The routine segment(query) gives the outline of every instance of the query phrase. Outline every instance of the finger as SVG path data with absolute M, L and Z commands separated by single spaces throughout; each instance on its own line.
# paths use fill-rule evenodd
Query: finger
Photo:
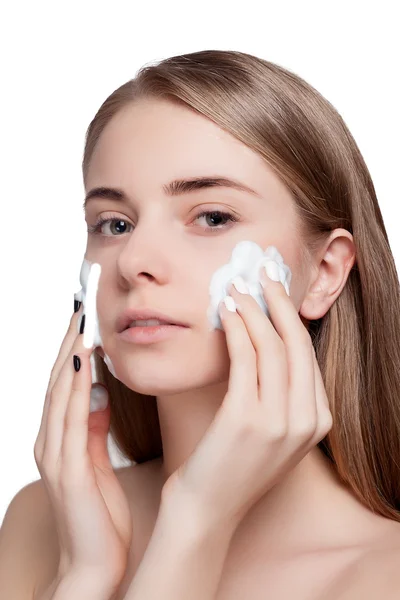
M 92 349 L 86 349 L 83 344 L 83 332 L 77 335 L 73 345 L 62 367 L 57 380 L 54 384 L 50 395 L 50 399 L 47 422 L 46 435 L 44 443 L 43 455 L 48 457 L 47 462 L 53 463 L 59 460 L 63 441 L 65 424 L 65 418 L 71 393 L 71 387 L 74 379 L 73 356 L 82 353 L 91 352 Z
M 62 368 L 77 337 L 79 326 L 83 311 L 83 306 L 82 304 L 76 313 L 74 312 L 70 320 L 69 326 L 61 344 L 56 360 L 52 369 L 48 385 L 45 396 L 45 400 L 43 408 L 41 421 L 37 437 L 35 443 L 35 455 L 42 456 L 44 448 L 44 441 L 46 437 L 47 424 L 51 393 L 54 383 L 57 379 Z
M 314 346 L 312 346 L 312 355 L 314 367 L 316 403 L 318 423 L 317 428 L 312 441 L 312 445 L 316 445 L 325 437 L 332 427 L 333 423 L 333 417 L 330 409 L 328 397 L 318 362 L 316 356 Z
M 317 425 L 317 414 L 314 367 L 312 356 L 312 345 L 310 335 L 302 322 L 292 301 L 281 282 L 270 279 L 262 268 L 261 273 L 261 281 L 263 289 L 263 294 L 268 307 L 272 322 L 284 345 L 286 352 L 288 379 L 287 397 L 288 401 L 288 429 L 306 437 L 313 435 Z
M 273 326 L 286 346 L 294 339 L 298 342 L 303 342 L 309 338 L 308 332 L 301 321 L 292 301 L 281 281 L 275 281 L 268 277 L 264 268 L 260 268 L 260 282 Z
M 57 379 L 62 368 L 79 333 L 79 328 L 81 324 L 84 308 L 83 304 L 81 304 L 78 311 L 72 315 L 68 329 L 62 343 L 56 360 L 52 370 L 49 382 L 48 389 L 50 393 L 54 383 Z
M 88 432 L 90 397 L 92 382 L 92 376 L 90 358 L 94 347 L 88 349 L 84 347 L 81 335 L 81 339 L 75 348 L 75 353 L 72 357 L 70 366 L 71 380 L 70 392 L 65 415 L 64 428 L 61 451 L 62 461 L 66 474 L 77 475 L 80 468 L 86 471 L 88 464 L 85 464 L 85 459 L 89 458 L 87 446 L 88 446 Z M 74 355 L 79 367 L 77 372 L 73 366 L 74 361 Z
M 88 278 L 85 305 L 85 315 L 87 319 L 80 331 L 72 349 L 67 358 L 53 387 L 50 395 L 51 399 L 49 407 L 47 436 L 45 441 L 44 454 L 48 451 L 49 461 L 55 460 L 59 461 L 63 444 L 65 429 L 72 428 L 72 435 L 75 436 L 76 421 L 71 417 L 71 413 L 68 409 L 71 396 L 71 387 L 74 381 L 75 370 L 73 366 L 76 360 L 79 365 L 85 360 L 80 360 L 78 355 L 84 357 L 88 356 L 88 361 L 90 367 L 89 359 L 94 347 L 96 302 L 98 283 L 102 267 L 96 263 L 91 268 Z M 87 395 L 87 409 L 85 405 L 81 410 L 89 412 L 90 388 Z M 88 457 L 87 450 L 81 456 L 81 461 Z M 86 416 L 85 423 L 87 437 L 87 425 L 88 419 Z M 74 406 L 73 416 L 77 410 Z M 90 375 L 90 386 L 91 384 L 91 373 Z
M 109 473 L 113 468 L 110 459 L 108 447 L 108 435 L 110 427 L 111 411 L 109 400 L 109 394 L 107 388 L 96 381 L 96 384 L 92 385 L 90 391 L 90 405 L 92 402 L 92 396 L 100 397 L 102 401 L 104 408 L 96 408 L 94 412 L 89 412 L 88 423 L 88 430 L 87 449 L 94 467 L 103 472 Z
M 239 306 L 238 311 L 243 320 L 256 354 L 258 381 L 258 399 L 265 405 L 266 413 L 266 420 L 271 430 L 276 429 L 277 433 L 286 428 L 288 413 L 287 391 L 288 387 L 288 370 L 285 346 L 270 320 L 263 311 L 255 299 L 248 293 L 244 293 L 247 288 L 243 279 L 234 278 L 229 291 Z
M 247 332 L 246 326 L 236 310 L 232 312 L 226 306 L 224 302 L 220 303 L 219 311 L 224 329 L 230 360 L 230 368 L 228 388 L 226 398 L 229 398 L 229 403 L 230 407 L 236 409 L 239 413 L 243 413 L 246 409 L 246 400 L 250 401 L 253 398 L 257 398 L 257 375 L 256 354 Z M 230 307 L 234 307 L 234 302 L 232 296 L 227 296 L 227 302 Z

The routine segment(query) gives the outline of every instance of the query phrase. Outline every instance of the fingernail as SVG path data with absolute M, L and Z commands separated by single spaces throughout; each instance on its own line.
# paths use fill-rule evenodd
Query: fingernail
M 106 390 L 103 386 L 99 385 L 95 385 L 91 387 L 90 398 L 90 403 L 89 412 L 105 410 L 108 404 L 108 394 Z
M 74 300 L 74 312 L 76 313 L 79 309 L 81 305 L 81 302 L 75 299 Z
M 244 280 L 241 276 L 235 276 L 231 283 L 233 284 L 237 291 L 238 291 L 243 294 L 249 294 L 249 291 L 246 284 Z
M 78 355 L 73 355 L 73 363 L 75 371 L 78 372 L 80 369 L 81 365 L 81 361 Z
M 272 280 L 276 282 L 280 281 L 279 271 L 279 267 L 275 261 L 267 261 L 265 265 L 264 266 L 265 271 L 268 277 Z
M 80 326 L 79 334 L 80 333 L 81 335 L 84 331 L 85 323 L 85 314 L 83 314 Z
M 230 296 L 226 296 L 223 301 L 227 309 L 231 312 L 236 312 L 236 305 L 234 299 Z

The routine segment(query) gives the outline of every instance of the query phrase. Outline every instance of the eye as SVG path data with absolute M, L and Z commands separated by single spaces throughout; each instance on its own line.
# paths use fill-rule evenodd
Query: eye
M 225 223 L 217 223 L 217 227 L 202 227 L 203 230 L 207 232 L 212 231 L 219 231 L 226 228 L 228 222 L 238 222 L 240 220 L 234 215 L 230 213 L 219 211 L 202 211 L 193 219 L 196 220 L 204 217 L 208 217 L 214 221 L 214 226 L 216 221 L 223 220 Z M 132 225 L 123 219 L 116 217 L 100 217 L 97 221 L 94 226 L 88 225 L 87 230 L 88 233 L 96 235 L 103 235 L 106 237 L 119 237 L 116 235 L 112 235 L 102 234 L 101 229 L 103 225 L 116 223 L 117 231 L 122 234 L 127 232 L 120 229 Z
M 114 222 L 118 224 L 118 228 L 122 222 L 122 228 L 127 225 L 132 225 L 123 219 L 116 217 L 107 217 L 109 218 L 100 217 L 97 221 L 94 226 L 87 225 L 87 232 L 96 235 L 102 235 L 100 230 L 103 224 L 114 223 Z M 119 231 L 119 233 L 126 233 L 126 231 Z M 110 236 L 113 237 L 119 237 L 117 236 Z
M 221 219 L 228 222 L 236 222 L 240 219 L 230 213 L 219 211 L 203 211 L 196 216 L 195 220 L 204 217 L 210 217 L 215 221 Z M 213 231 L 217 230 L 218 231 L 226 228 L 226 222 L 218 227 L 201 227 L 205 231 Z

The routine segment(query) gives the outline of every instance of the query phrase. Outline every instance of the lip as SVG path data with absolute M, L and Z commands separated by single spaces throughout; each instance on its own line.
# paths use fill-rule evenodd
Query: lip
M 143 308 L 138 308 L 134 309 L 128 309 L 121 314 L 117 320 L 116 328 L 118 333 L 121 333 L 128 328 L 131 322 L 135 320 L 145 320 L 156 319 L 164 321 L 168 324 L 172 325 L 176 325 L 182 328 L 189 327 L 189 325 L 180 321 L 169 315 L 160 312 L 160 311 Z M 140 329 L 140 327 L 135 327 L 135 329 Z M 152 329 L 152 327 L 148 327 L 147 329 Z
M 149 344 L 161 341 L 169 338 L 176 334 L 180 331 L 184 331 L 187 327 L 172 325 L 160 325 L 158 326 L 137 326 L 128 328 L 119 333 L 119 338 L 124 341 L 139 344 Z

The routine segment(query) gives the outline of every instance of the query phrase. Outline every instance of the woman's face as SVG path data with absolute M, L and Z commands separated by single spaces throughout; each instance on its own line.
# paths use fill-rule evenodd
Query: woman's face
M 143 394 L 168 395 L 222 383 L 229 378 L 229 356 L 223 330 L 210 330 L 207 314 L 210 280 L 215 271 L 229 261 L 235 244 L 244 240 L 254 241 L 264 250 L 270 245 L 275 245 L 292 271 L 291 298 L 298 311 L 305 286 L 300 276 L 301 262 L 301 246 L 296 231 L 297 219 L 291 194 L 260 156 L 209 120 L 189 109 L 167 101 L 142 99 L 119 112 L 105 128 L 93 153 L 85 184 L 87 193 L 98 187 L 116 188 L 124 193 L 125 200 L 95 196 L 88 201 L 86 208 L 86 223 L 92 228 L 99 218 L 116 219 L 100 226 L 97 233 L 88 233 L 85 259 L 101 264 L 102 270 L 98 291 L 97 308 L 104 349 L 111 359 L 119 379 L 130 388 Z M 155 309 L 191 326 L 161 342 L 144 345 L 136 345 L 119 339 L 116 329 L 117 318 L 127 307 Z M 173 181 L 191 179 L 197 177 L 221 177 L 237 181 L 252 189 L 254 193 L 223 186 L 206 187 L 175 195 L 168 194 L 163 188 Z M 198 217 L 202 211 L 218 212 L 218 214 Z M 235 221 L 229 220 L 219 212 L 230 214 Z

